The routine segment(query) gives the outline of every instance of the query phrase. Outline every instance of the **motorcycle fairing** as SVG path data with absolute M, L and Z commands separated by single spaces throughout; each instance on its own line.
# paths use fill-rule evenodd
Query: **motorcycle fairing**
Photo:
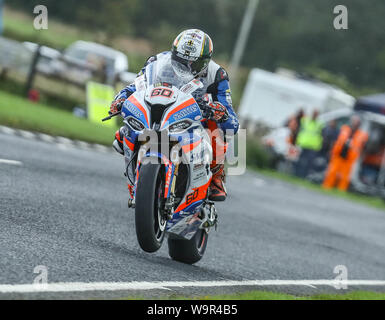
M 201 208 L 208 195 L 208 190 L 212 177 L 209 164 L 212 156 L 212 149 L 209 136 L 201 125 L 202 115 L 200 108 L 191 94 L 195 90 L 201 87 L 200 81 L 193 81 L 181 87 L 165 87 L 160 84 L 146 83 L 144 75 L 135 80 L 137 91 L 128 98 L 122 107 L 122 115 L 126 120 L 132 117 L 141 122 L 145 129 L 152 129 L 150 125 L 152 121 L 150 107 L 157 107 L 156 101 L 161 105 L 167 106 L 160 120 L 160 125 L 157 130 L 167 133 L 173 140 L 177 137 L 178 145 L 183 151 L 183 155 L 187 161 L 189 183 L 184 195 L 166 226 L 166 231 L 188 238 L 192 237 L 197 230 L 197 224 L 201 222 L 198 217 Z M 141 166 L 145 158 L 158 158 L 165 167 L 165 188 L 163 193 L 165 198 L 169 198 L 176 165 L 170 160 L 170 156 L 159 152 L 153 152 L 150 148 L 141 159 L 137 159 L 136 168 L 133 179 L 135 181 L 133 193 L 135 198 L 137 184 Z M 132 155 L 137 138 L 144 131 L 132 130 L 130 134 L 125 137 L 124 142 Z M 184 120 L 192 124 L 180 133 L 172 134 L 170 126 Z M 171 89 L 174 94 L 168 106 L 167 99 L 160 99 L 154 92 L 158 90 Z M 146 75 L 152 74 L 150 69 Z M 142 90 L 138 89 L 140 85 Z M 205 152 L 209 154 L 208 158 Z
M 193 121 L 198 121 L 202 119 L 202 115 L 200 109 L 198 105 L 193 98 L 188 98 L 190 99 L 186 100 L 179 104 L 175 103 L 174 106 L 170 107 L 166 112 L 163 117 L 161 124 L 161 130 L 165 129 L 175 122 L 184 119 L 189 119 Z
M 124 103 L 122 109 L 122 118 L 126 118 L 130 116 L 135 118 L 138 120 L 140 120 L 143 125 L 148 129 L 150 128 L 149 115 L 149 111 L 147 107 L 143 104 L 136 99 L 136 94 L 132 94 Z

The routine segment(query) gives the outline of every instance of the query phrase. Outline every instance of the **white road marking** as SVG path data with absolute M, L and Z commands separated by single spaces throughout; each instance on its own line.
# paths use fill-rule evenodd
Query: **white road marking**
M 70 139 L 60 136 L 58 136 L 57 138 L 56 136 L 56 141 L 61 144 L 72 145 L 73 143 L 74 142 Z
M 80 146 L 80 148 L 88 150 L 92 148 L 89 147 L 91 147 L 89 143 L 83 141 L 77 140 L 75 140 L 76 143 L 79 148 Z
M 35 134 L 29 131 L 22 130 L 18 130 L 19 134 L 23 137 L 27 139 L 33 139 L 35 138 Z
M 21 161 L 12 160 L 4 159 L 0 159 L 0 164 L 6 164 L 20 166 L 23 164 Z
M 0 285 L 0 293 L 32 293 L 55 292 L 73 292 L 96 291 L 111 291 L 134 290 L 152 290 L 156 289 L 167 290 L 171 288 L 206 287 L 225 287 L 248 286 L 308 286 L 312 287 L 321 286 L 331 286 L 335 287 L 348 286 L 385 286 L 385 281 L 381 280 L 246 280 L 242 281 L 190 281 L 180 282 L 176 281 L 156 282 L 103 282 L 85 283 L 77 282 L 38 284 L 6 284 Z
M 71 147 L 74 148 L 78 148 L 88 150 L 93 150 L 106 153 L 110 153 L 115 152 L 112 148 L 102 145 L 98 144 L 93 144 L 86 142 L 77 140 L 73 140 L 63 137 L 59 136 L 57 137 L 48 135 L 43 133 L 31 132 L 23 130 L 10 128 L 5 126 L 0 126 L 0 133 L 11 135 L 18 135 L 25 138 L 30 139 L 42 140 L 43 141 L 55 144 L 62 150 L 67 150 Z
M 39 132 L 39 136 L 41 140 L 47 142 L 51 143 L 55 141 L 55 138 L 52 136 L 46 134 L 40 133 Z
M 2 133 L 7 134 L 14 135 L 16 132 L 17 131 L 13 129 L 8 127 L 2 126 L 0 126 L 0 130 Z

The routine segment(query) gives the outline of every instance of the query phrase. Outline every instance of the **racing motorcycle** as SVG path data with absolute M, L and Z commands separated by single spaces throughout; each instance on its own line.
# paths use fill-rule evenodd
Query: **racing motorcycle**
M 210 108 L 205 108 L 194 99 L 192 93 L 203 87 L 202 83 L 195 79 L 180 87 L 164 82 L 149 84 L 143 75 L 135 79 L 136 91 L 124 103 L 120 112 L 111 115 L 103 119 L 103 122 L 117 115 L 122 115 L 125 130 L 123 141 L 126 170 L 125 174 L 128 178 L 129 194 L 128 206 L 135 209 L 135 222 L 137 239 L 141 248 L 147 252 L 155 252 L 160 248 L 167 233 L 169 254 L 172 259 L 185 263 L 192 264 L 200 260 L 206 249 L 209 233 L 212 228 L 216 229 L 218 216 L 213 202 L 208 200 L 208 191 L 212 176 L 210 165 L 212 158 L 212 150 L 209 134 L 202 125 L 202 121 L 209 116 Z

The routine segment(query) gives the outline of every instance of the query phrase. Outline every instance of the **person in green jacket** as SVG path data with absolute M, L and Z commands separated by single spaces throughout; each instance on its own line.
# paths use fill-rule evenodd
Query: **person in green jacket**
M 314 110 L 311 118 L 308 117 L 304 117 L 301 119 L 300 128 L 297 139 L 296 144 L 301 148 L 301 152 L 298 160 L 295 166 L 295 174 L 300 177 L 305 178 L 309 173 L 313 166 L 313 163 L 318 153 L 321 149 L 323 140 L 322 133 L 323 125 L 317 120 L 319 114 L 318 110 Z

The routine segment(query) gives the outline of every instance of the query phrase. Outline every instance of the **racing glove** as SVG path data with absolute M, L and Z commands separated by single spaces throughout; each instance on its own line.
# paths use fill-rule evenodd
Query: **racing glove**
M 197 101 L 202 110 L 204 110 L 205 116 L 206 118 L 220 123 L 225 121 L 228 120 L 229 116 L 227 108 L 219 102 L 217 101 L 213 101 L 211 95 L 206 93 L 202 97 L 197 99 Z
M 219 123 L 228 120 L 229 116 L 227 108 L 219 102 L 218 101 L 214 101 L 209 103 L 208 106 L 211 112 L 210 117 L 210 119 Z
M 126 99 L 124 98 L 120 98 L 113 101 L 112 102 L 110 108 L 109 114 L 116 114 L 114 113 L 120 112 L 123 104 Z

